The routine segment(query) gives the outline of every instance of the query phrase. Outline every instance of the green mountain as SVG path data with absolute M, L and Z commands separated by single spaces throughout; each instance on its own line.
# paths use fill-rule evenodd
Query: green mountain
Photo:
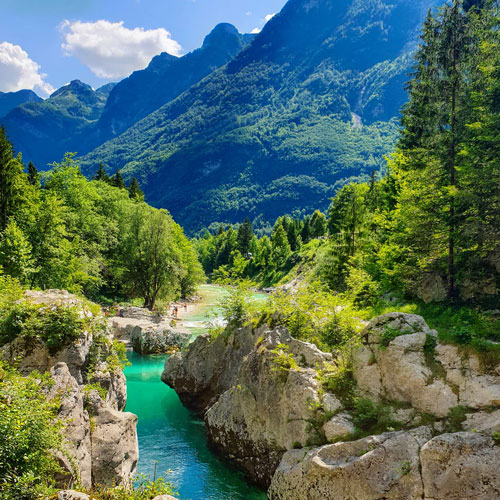
M 101 161 L 113 169 L 119 167 L 126 176 L 139 178 L 150 203 L 166 208 L 191 232 L 216 222 L 240 222 L 248 215 L 254 223 L 263 224 L 286 212 L 299 215 L 319 207 L 325 209 L 337 188 L 350 180 L 365 177 L 383 168 L 385 155 L 392 150 L 396 137 L 399 109 L 406 99 L 404 88 L 422 21 L 433 0 L 290 0 L 281 12 L 271 20 L 253 42 L 230 62 L 125 132 L 83 158 L 84 170 L 91 175 Z
M 180 58 L 164 53 L 154 58 L 146 69 L 134 72 L 131 76 L 117 84 L 109 84 L 95 91 L 90 86 L 78 81 L 74 81 L 58 90 L 43 102 L 26 104 L 15 109 L 0 121 L 4 124 L 16 151 L 22 151 L 24 161 L 32 161 L 41 169 L 45 169 L 49 163 L 60 160 L 67 151 L 84 154 L 114 137 L 177 96 L 212 72 L 229 61 L 253 39 L 254 35 L 242 35 L 231 24 L 219 24 L 206 38 L 201 48 Z
M 180 58 L 164 53 L 154 58 L 145 70 L 135 72 L 129 77 L 117 84 L 110 94 L 109 98 L 96 129 L 97 140 L 102 142 L 118 135 L 140 120 L 175 98 L 216 69 L 225 64 L 243 49 L 255 36 L 240 34 L 232 24 L 219 24 L 205 39 L 202 47 Z
M 36 93 L 31 90 L 22 90 L 15 92 L 0 92 L 0 117 L 4 116 L 10 111 L 16 107 L 22 104 L 29 102 L 41 102 L 42 100 Z
M 29 102 L 15 108 L 11 111 L 1 120 L 5 126 L 8 135 L 14 145 L 15 150 L 22 152 L 24 161 L 32 161 L 41 169 L 46 168 L 49 163 L 60 160 L 66 151 L 76 152 L 81 141 L 85 141 L 85 133 L 91 124 L 96 122 L 100 116 L 114 84 L 109 84 L 95 91 L 90 86 L 76 80 L 59 89 L 47 99 L 41 102 Z

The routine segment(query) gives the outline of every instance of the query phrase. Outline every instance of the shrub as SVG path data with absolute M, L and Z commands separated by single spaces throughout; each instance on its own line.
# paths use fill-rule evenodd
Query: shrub
M 90 492 L 91 496 L 97 496 L 101 500 L 150 500 L 158 496 L 165 495 L 172 495 L 176 494 L 171 484 L 163 477 L 152 480 L 147 475 L 140 475 L 134 481 L 135 485 L 134 489 L 123 486 L 112 488 L 97 487 Z
M 58 469 L 57 463 L 49 450 L 61 449 L 62 441 L 60 433 L 61 424 L 56 418 L 58 407 L 57 402 L 49 401 L 44 390 L 48 385 L 48 378 L 34 373 L 25 378 L 1 362 L 0 365 L 0 500 L 30 500 L 50 494 L 53 484 L 52 477 Z
M 56 352 L 80 337 L 84 330 L 90 327 L 89 321 L 80 317 L 79 311 L 73 307 L 50 305 L 52 306 L 32 304 L 26 301 L 22 301 L 14 304 L 0 322 L 0 345 L 11 341 L 20 336 L 27 338 L 38 338 L 44 342 L 51 354 Z
M 359 398 L 355 398 L 353 402 L 353 422 L 359 434 L 362 435 L 379 434 L 391 430 L 395 430 L 400 428 L 401 424 L 393 419 L 392 420 L 390 408 L 381 403 L 375 403 L 369 399 Z
M 280 344 L 274 349 L 270 352 L 275 356 L 272 361 L 275 366 L 273 366 L 273 370 L 278 371 L 298 370 L 298 365 L 293 356 L 289 351 L 289 346 L 285 344 Z

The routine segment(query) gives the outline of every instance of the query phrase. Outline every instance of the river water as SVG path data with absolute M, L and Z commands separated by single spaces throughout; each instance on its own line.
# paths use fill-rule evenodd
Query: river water
M 126 409 L 139 417 L 137 429 L 139 444 L 139 457 L 138 472 L 153 475 L 157 462 L 157 476 L 169 471 L 167 477 L 173 484 L 182 500 L 265 500 L 268 496 L 261 490 L 248 484 L 241 473 L 227 463 L 222 461 L 208 449 L 203 421 L 198 419 L 182 405 L 176 393 L 160 381 L 166 356 L 141 356 L 131 351 L 129 358 L 131 365 L 124 370 L 127 380 L 128 399 Z M 223 288 L 204 284 L 199 290 L 204 300 L 195 306 L 189 305 L 187 313 L 181 312 L 181 322 L 197 335 L 206 331 L 206 322 L 221 314 L 216 303 L 228 293 Z M 255 294 L 256 300 L 264 298 L 262 294 Z

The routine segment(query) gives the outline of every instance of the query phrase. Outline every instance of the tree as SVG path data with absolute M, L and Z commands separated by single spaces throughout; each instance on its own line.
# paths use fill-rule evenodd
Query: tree
M 416 66 L 408 87 L 410 99 L 403 112 L 403 130 L 394 166 L 398 176 L 402 193 L 399 202 L 400 231 L 407 233 L 408 242 L 415 252 L 414 258 L 424 265 L 440 261 L 446 252 L 446 272 L 448 284 L 448 297 L 453 300 L 456 295 L 456 257 L 460 245 L 461 231 L 458 201 L 460 186 L 458 176 L 461 160 L 459 153 L 466 129 L 466 122 L 470 104 L 466 94 L 472 41 L 469 22 L 459 0 L 454 0 L 451 5 L 445 5 L 435 17 L 429 14 L 424 26 L 421 46 L 416 56 Z
M 28 180 L 31 185 L 34 186 L 38 187 L 40 184 L 40 177 L 38 171 L 35 166 L 31 161 L 28 166 Z
M 318 238 L 326 235 L 327 231 L 327 223 L 325 215 L 321 211 L 317 210 L 313 213 L 310 224 L 311 230 L 311 236 L 314 238 Z
M 238 244 L 238 249 L 241 254 L 244 258 L 248 258 L 250 242 L 251 242 L 253 235 L 253 227 L 248 218 L 246 218 L 243 224 L 239 226 L 237 238 Z
M 0 264 L 6 274 L 18 279 L 22 284 L 27 284 L 30 276 L 33 271 L 33 265 L 31 253 L 31 246 L 28 240 L 14 220 L 10 220 L 5 229 L 1 234 L 0 239 Z
M 138 294 L 144 298 L 144 306 L 153 311 L 158 299 L 164 299 L 169 296 L 174 297 L 179 290 L 179 282 L 186 272 L 182 264 L 182 257 L 179 249 L 175 244 L 175 238 L 173 230 L 173 222 L 166 210 L 156 210 L 142 203 L 135 208 L 130 221 L 130 230 L 123 255 L 126 270 L 133 292 Z
M 279 268 L 283 267 L 291 253 L 291 249 L 289 244 L 285 230 L 281 224 L 277 224 L 274 229 L 272 235 L 271 239 L 272 247 L 272 262 Z
M 143 201 L 144 199 L 144 194 L 140 187 L 138 182 L 136 178 L 134 177 L 131 181 L 128 190 L 130 198 L 137 201 Z
M 102 181 L 108 183 L 110 183 L 110 178 L 106 171 L 102 162 L 99 164 L 99 168 L 95 175 L 94 174 L 93 180 Z
M 3 231 L 7 226 L 9 217 L 18 213 L 22 205 L 26 203 L 28 199 L 30 190 L 27 176 L 24 171 L 20 155 L 16 159 L 13 155 L 13 148 L 6 136 L 5 128 L 1 125 L 0 130 L 0 231 Z
M 120 170 L 118 168 L 115 174 L 112 179 L 112 185 L 121 189 L 126 189 L 126 186 L 124 181 L 121 175 Z

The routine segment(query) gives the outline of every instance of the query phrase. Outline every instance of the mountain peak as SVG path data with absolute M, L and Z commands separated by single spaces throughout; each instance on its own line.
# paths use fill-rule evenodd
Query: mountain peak
M 54 92 L 50 97 L 56 97 L 65 94 L 69 92 L 77 94 L 85 93 L 86 94 L 94 92 L 91 86 L 79 80 L 73 80 L 68 84 L 63 86 Z
M 229 44 L 233 45 L 235 40 L 240 41 L 242 36 L 234 25 L 227 23 L 219 23 L 205 38 L 203 44 L 203 48 L 212 47 L 216 46 L 219 47 L 225 47 Z

